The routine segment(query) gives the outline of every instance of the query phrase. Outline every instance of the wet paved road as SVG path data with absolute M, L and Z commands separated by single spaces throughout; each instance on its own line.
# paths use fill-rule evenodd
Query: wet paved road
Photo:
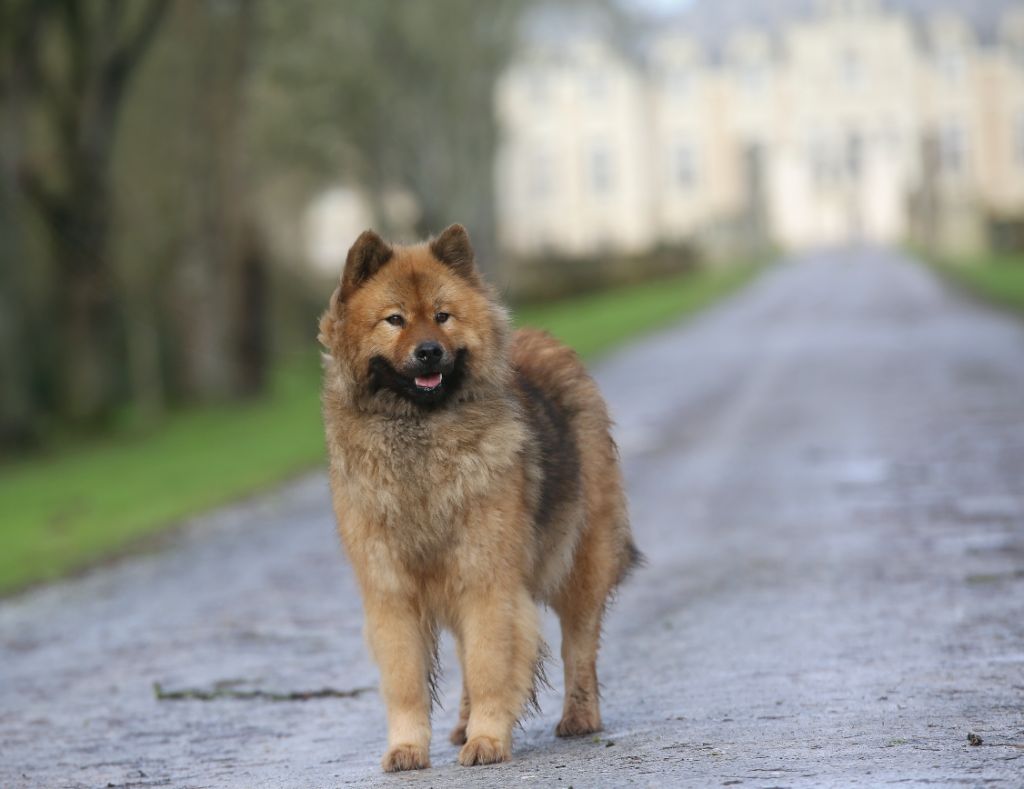
M 620 786 L 1024 786 L 1024 325 L 953 295 L 921 267 L 880 252 L 844 252 L 777 268 L 727 304 L 690 323 L 647 340 L 603 363 L 598 374 L 618 422 L 638 540 L 651 562 L 623 591 L 610 617 L 601 663 L 606 731 L 597 741 L 556 742 L 557 696 L 545 694 L 542 715 L 525 721 L 511 765 L 460 769 L 445 735 L 456 713 L 457 670 L 446 644 L 445 711 L 436 714 L 432 771 L 386 778 L 377 772 L 384 741 L 383 711 L 375 691 L 303 701 L 233 698 L 157 700 L 153 682 L 170 691 L 192 688 L 275 693 L 372 688 L 377 679 L 363 647 L 358 597 L 334 537 L 324 477 L 311 477 L 274 495 L 212 516 L 176 535 L 162 551 L 0 605 L 0 786 Z M 969 746 L 967 732 L 980 734 L 983 745 Z

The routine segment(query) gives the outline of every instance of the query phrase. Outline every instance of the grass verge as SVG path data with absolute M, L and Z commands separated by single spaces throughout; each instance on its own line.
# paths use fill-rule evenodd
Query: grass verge
M 520 309 L 515 314 L 517 324 L 545 329 L 575 349 L 586 359 L 592 360 L 633 338 L 656 329 L 708 306 L 745 283 L 760 267 L 750 264 L 703 270 L 667 279 Z
M 259 402 L 199 408 L 173 415 L 148 434 L 115 437 L 0 466 L 0 594 L 53 579 L 129 549 L 174 522 L 254 492 L 323 462 L 324 451 L 319 409 L 319 369 L 313 356 L 285 366 L 276 376 L 270 394 Z M 519 310 L 516 323 L 546 328 L 590 360 L 627 340 L 704 307 L 737 288 L 755 272 L 754 266 L 712 270 Z
M 277 375 L 269 397 L 257 402 L 199 408 L 171 415 L 153 432 L 112 437 L 0 467 L 0 593 L 55 578 L 128 548 L 168 524 L 242 496 L 297 473 L 319 462 L 324 453 L 318 406 L 318 371 L 314 357 L 288 366 Z
M 938 268 L 947 276 L 980 297 L 995 304 L 1024 314 L 1024 254 L 992 254 L 958 261 L 942 259 L 934 261 Z

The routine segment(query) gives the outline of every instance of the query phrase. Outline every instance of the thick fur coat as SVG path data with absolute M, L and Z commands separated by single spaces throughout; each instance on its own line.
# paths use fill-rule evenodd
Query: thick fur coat
M 320 322 L 320 341 L 325 348 L 323 407 L 333 500 L 340 533 L 363 594 L 367 640 L 379 667 L 389 729 L 385 771 L 429 767 L 431 693 L 437 632 L 448 627 L 456 638 L 464 680 L 459 722 L 452 734 L 464 766 L 510 759 L 512 728 L 531 699 L 541 647 L 537 603 L 550 604 L 561 618 L 566 696 L 559 736 L 581 735 L 600 729 L 596 660 L 602 618 L 609 595 L 640 558 L 630 533 L 618 461 L 605 403 L 576 355 L 546 334 L 525 329 L 511 334 L 507 314 L 478 274 L 467 232 L 456 224 L 428 243 L 412 246 L 391 245 L 367 230 L 350 249 L 342 277 Z

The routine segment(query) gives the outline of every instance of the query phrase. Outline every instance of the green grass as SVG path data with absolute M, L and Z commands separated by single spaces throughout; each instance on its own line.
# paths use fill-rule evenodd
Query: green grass
M 543 328 L 574 348 L 585 358 L 591 360 L 629 340 L 706 307 L 746 282 L 757 269 L 754 265 L 725 267 L 677 276 L 673 278 L 521 309 L 515 312 L 516 324 Z
M 318 463 L 325 453 L 319 415 L 319 370 L 312 356 L 277 376 L 271 394 L 262 401 L 237 405 L 199 408 L 170 416 L 158 429 L 145 434 L 112 438 L 0 467 L 0 593 L 52 579 L 129 547 L 168 524 L 260 489 Z
M 1024 313 L 1024 254 L 1011 255 L 1004 254 L 984 256 L 961 261 L 941 261 L 937 264 L 946 274 L 979 296 L 994 303 Z
M 319 368 L 314 356 L 289 365 L 276 376 L 269 396 L 257 402 L 195 409 L 172 415 L 151 433 L 115 436 L 0 467 L 0 594 L 39 582 L 50 580 L 139 545 L 169 524 L 254 492 L 324 462 L 324 447 L 319 411 Z M 517 324 L 544 327 L 590 359 L 627 340 L 707 305 L 744 283 L 754 268 L 738 267 L 694 274 L 520 310 L 516 313 Z

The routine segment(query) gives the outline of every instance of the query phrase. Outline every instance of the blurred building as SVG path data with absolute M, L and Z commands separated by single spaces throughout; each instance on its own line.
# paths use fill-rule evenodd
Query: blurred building
M 349 247 L 362 231 L 373 225 L 373 216 L 368 200 L 356 190 L 347 186 L 337 185 L 325 190 L 314 198 L 305 211 L 304 222 L 305 256 L 307 261 L 319 272 L 334 276 L 342 269 Z
M 585 254 L 609 247 L 633 252 L 680 240 L 696 240 L 725 251 L 737 241 L 770 243 L 789 249 L 853 241 L 890 243 L 919 238 L 966 250 L 984 245 L 989 225 L 1024 215 L 1024 4 L 1007 0 L 701 0 L 637 38 L 626 39 L 600 24 L 572 24 L 557 16 L 539 17 L 520 56 L 498 84 L 497 105 L 504 135 L 497 163 L 498 217 L 502 244 L 515 254 Z
M 416 238 L 415 224 L 419 217 L 419 208 L 414 197 L 406 190 L 393 189 L 383 190 L 375 212 L 373 202 L 365 192 L 350 185 L 338 183 L 323 190 L 312 199 L 304 209 L 302 236 L 304 243 L 304 259 L 315 273 L 335 278 L 344 265 L 349 247 L 362 231 L 385 221 L 390 233 L 402 238 Z

